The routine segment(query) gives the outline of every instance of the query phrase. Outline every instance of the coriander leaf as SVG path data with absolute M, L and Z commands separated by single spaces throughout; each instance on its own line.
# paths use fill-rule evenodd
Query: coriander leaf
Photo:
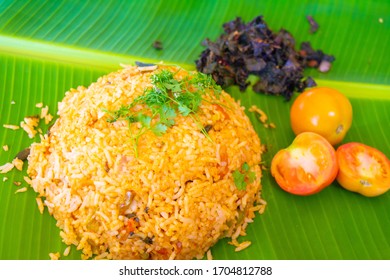
M 152 120 L 151 117 L 143 114 L 139 114 L 137 117 L 138 120 L 142 125 L 143 126 L 147 128 L 150 128 L 151 120 Z
M 124 118 L 124 119 L 130 123 L 133 123 L 137 121 L 138 119 L 133 115 L 129 115 Z
M 168 89 L 174 92 L 179 92 L 183 89 L 181 89 L 181 85 L 175 80 L 173 80 L 169 83 L 164 83 L 164 86 Z
M 187 116 L 191 113 L 191 109 L 189 108 L 185 105 L 180 104 L 178 107 L 179 112 L 184 116 Z
M 162 105 L 167 103 L 168 101 L 168 96 L 165 94 L 160 90 L 156 88 L 152 88 L 152 89 L 147 90 L 146 95 L 142 96 L 141 97 L 148 107 L 151 108 L 158 106 L 162 106 Z
M 201 92 L 194 92 L 192 96 L 191 104 L 191 108 L 193 111 L 197 111 L 202 101 L 202 97 L 200 93 Z
M 175 99 L 178 104 L 178 109 L 180 113 L 184 116 L 188 116 L 191 113 L 195 113 L 198 109 L 202 101 L 202 97 L 200 93 L 198 92 L 193 92 L 195 93 L 189 92 L 184 92 L 175 96 Z
M 176 113 L 175 110 L 167 105 L 163 105 L 160 109 L 159 112 L 160 122 L 168 126 L 169 127 L 173 126 L 175 123 L 174 118 L 176 117 Z
M 152 84 L 157 85 L 162 85 L 165 83 L 169 83 L 173 78 L 174 80 L 173 73 L 168 70 L 164 69 L 159 73 L 151 76 Z
M 242 169 L 246 172 L 248 172 L 250 168 L 247 162 L 246 162 L 242 165 Z
M 253 183 L 255 181 L 256 177 L 256 173 L 252 171 L 250 172 L 247 173 L 247 174 L 249 182 L 249 183 Z
M 164 106 L 163 109 L 166 117 L 171 119 L 176 117 L 176 114 L 174 109 L 170 107 L 166 106 Z
M 105 120 L 109 123 L 113 123 L 117 121 L 117 119 L 113 118 Z
M 213 89 L 213 94 L 214 92 L 215 97 L 219 98 L 222 90 L 221 86 L 218 85 L 215 81 L 211 75 L 208 75 L 201 72 L 197 72 L 197 75 L 194 77 L 193 82 L 197 87 L 199 89 Z
M 234 181 L 237 188 L 237 189 L 241 190 L 245 190 L 247 185 L 247 182 L 252 183 L 255 181 L 256 177 L 256 173 L 252 171 L 250 171 L 250 167 L 248 163 L 246 162 L 245 161 L 241 167 L 242 172 L 235 170 L 232 175 L 233 175 Z
M 234 181 L 234 182 L 237 188 L 237 189 L 241 190 L 245 190 L 247 185 L 247 183 L 245 181 L 245 174 L 242 174 L 240 171 L 236 170 L 232 173 Z
M 157 136 L 161 136 L 166 132 L 167 128 L 167 126 L 163 124 L 159 123 L 157 124 L 151 128 L 151 131 Z
M 118 120 L 118 119 L 126 117 L 129 112 L 129 108 L 126 106 L 122 105 L 117 111 L 111 112 L 107 111 L 110 115 L 114 121 Z

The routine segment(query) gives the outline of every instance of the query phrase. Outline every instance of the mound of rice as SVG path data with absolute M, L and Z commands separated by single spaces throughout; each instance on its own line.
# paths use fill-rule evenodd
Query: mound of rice
M 129 124 L 123 121 L 109 123 L 107 110 L 116 110 L 144 93 L 145 88 L 151 87 L 150 76 L 164 68 L 179 71 L 175 77 L 179 79 L 187 75 L 186 70 L 160 65 L 156 70 L 143 71 L 139 68 L 130 66 L 102 77 L 88 87 L 80 87 L 68 91 L 58 107 L 58 118 L 48 134 L 41 137 L 41 142 L 32 144 L 28 162 L 28 171 L 33 189 L 44 199 L 44 205 L 57 221 L 61 237 L 67 245 L 74 244 L 82 253 L 82 258 L 133 259 L 200 259 L 221 238 L 230 237 L 235 245 L 238 235 L 245 235 L 245 227 L 252 221 L 261 203 L 261 161 L 262 145 L 242 107 L 226 93 L 222 92 L 217 105 L 203 100 L 197 113 L 199 121 L 204 127 L 209 126 L 208 138 L 200 129 L 194 118 L 178 115 L 173 126 L 161 136 L 146 132 L 139 140 L 137 157 L 134 149 Z M 233 172 L 240 169 L 245 162 L 256 175 L 252 183 L 248 182 L 246 189 L 240 191 L 234 183 Z

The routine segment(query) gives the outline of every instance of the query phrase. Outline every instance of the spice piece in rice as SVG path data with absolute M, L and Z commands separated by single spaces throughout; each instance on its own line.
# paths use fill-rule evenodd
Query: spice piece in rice
M 23 161 L 27 160 L 28 156 L 30 153 L 30 148 L 26 148 L 22 150 L 16 155 L 16 158 L 22 161 Z

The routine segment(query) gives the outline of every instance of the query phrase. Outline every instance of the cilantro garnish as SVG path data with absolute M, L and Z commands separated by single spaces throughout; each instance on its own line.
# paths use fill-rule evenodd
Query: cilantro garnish
M 136 157 L 138 153 L 137 149 L 139 140 L 142 135 L 148 131 L 152 131 L 155 135 L 160 136 L 166 133 L 167 129 L 175 124 L 175 119 L 177 115 L 188 116 L 197 122 L 201 132 L 208 137 L 207 132 L 199 122 L 196 114 L 201 104 L 204 95 L 209 95 L 213 92 L 213 98 L 219 98 L 221 89 L 210 76 L 198 72 L 180 80 L 175 78 L 175 73 L 165 69 L 151 76 L 152 87 L 145 90 L 144 94 L 138 97 L 131 103 L 127 105 L 122 105 L 117 111 L 111 111 L 105 110 L 111 117 L 107 122 L 114 122 L 120 120 L 127 120 L 129 125 L 136 122 L 141 123 L 141 128 L 137 130 L 130 129 L 134 146 Z M 134 107 L 138 104 L 145 105 L 143 110 L 135 112 Z
M 241 166 L 241 170 L 243 171 L 235 170 L 232 174 L 235 184 L 238 190 L 246 190 L 247 183 L 253 183 L 256 178 L 256 176 L 255 172 L 251 171 L 250 170 L 250 166 L 246 162 Z

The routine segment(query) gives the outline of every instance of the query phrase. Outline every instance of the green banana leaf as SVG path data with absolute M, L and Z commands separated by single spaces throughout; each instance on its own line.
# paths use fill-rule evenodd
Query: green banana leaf
M 24 131 L 5 129 L 2 124 L 19 124 L 25 116 L 38 114 L 40 110 L 34 105 L 41 102 L 49 106 L 51 114 L 55 115 L 57 106 L 66 91 L 79 85 L 87 86 L 100 76 L 120 68 L 120 63 L 132 64 L 136 61 L 178 64 L 187 69 L 195 69 L 195 61 L 204 48 L 201 43 L 205 38 L 216 39 L 222 31 L 222 24 L 239 16 L 247 22 L 258 15 L 263 15 L 270 28 L 276 31 L 283 28 L 291 32 L 298 46 L 302 41 L 310 41 L 312 46 L 336 57 L 331 71 L 325 74 L 311 69 L 304 73 L 313 77 L 318 84 L 337 88 L 350 98 L 354 111 L 353 125 L 343 143 L 357 141 L 376 147 L 390 157 L 390 2 L 386 0 L 367 1 L 363 0 L 321 0 L 317 1 L 301 0 L 285 1 L 281 0 L 209 1 L 204 0 L 186 1 L 179 0 L 165 1 L 42 1 L 14 1 L 2 0 L 0 6 L 0 166 L 12 160 L 18 152 L 40 138 L 30 139 Z M 251 247 L 237 253 L 226 239 L 220 240 L 212 249 L 213 258 L 219 259 L 390 259 L 390 192 L 376 198 L 369 198 L 344 190 L 336 182 L 316 195 L 304 197 L 288 194 L 279 188 L 267 169 L 263 177 L 263 196 L 268 204 L 264 214 L 256 216 L 255 221 L 247 227 L 247 235 L 241 239 L 252 241 Z M 61 240 L 55 219 L 46 212 L 40 214 L 35 200 L 36 195 L 31 188 L 22 193 L 15 193 L 17 189 L 27 185 L 23 178 L 26 174 L 26 165 L 23 172 L 13 170 L 6 174 L 0 174 L 0 259 L 48 259 L 51 252 L 62 252 L 66 247 Z M 273 155 L 280 149 L 289 145 L 294 137 L 289 122 L 289 109 L 292 104 L 281 97 L 258 94 L 251 91 L 241 92 L 234 86 L 226 90 L 248 108 L 252 103 L 264 110 L 276 125 L 275 129 L 265 129 L 254 114 L 248 114 L 263 143 L 267 145 L 268 150 L 264 155 L 264 164 L 269 167 Z M 315 34 L 309 32 L 308 14 L 321 25 Z M 70 255 L 62 259 L 80 259 L 80 254 L 73 245 Z M 163 50 L 157 50 L 151 46 L 156 39 L 162 42 Z M 1 149 L 3 145 L 8 145 L 8 151 Z M 22 182 L 21 187 L 13 184 L 17 181 Z

